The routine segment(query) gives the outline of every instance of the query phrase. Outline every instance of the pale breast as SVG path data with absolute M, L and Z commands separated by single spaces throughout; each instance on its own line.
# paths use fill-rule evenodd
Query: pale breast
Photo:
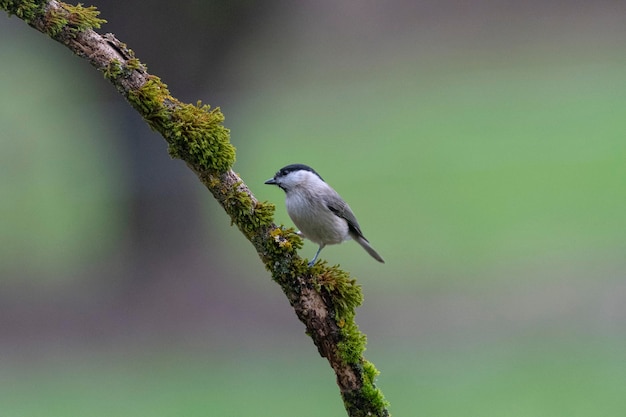
M 287 199 L 286 204 L 287 210 L 290 217 L 296 226 L 306 238 L 318 244 L 338 244 L 349 238 L 348 231 L 348 225 L 346 220 L 337 216 L 328 209 L 321 199 L 310 196 L 295 193 Z

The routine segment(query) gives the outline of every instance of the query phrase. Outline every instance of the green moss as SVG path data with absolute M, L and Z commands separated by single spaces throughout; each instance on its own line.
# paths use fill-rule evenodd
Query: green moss
M 297 234 L 293 228 L 286 228 L 283 226 L 271 229 L 269 235 L 270 239 L 267 240 L 267 244 L 265 250 L 269 258 L 274 260 L 280 263 L 285 261 L 285 254 L 297 255 L 297 250 L 301 248 L 303 244 L 302 238 Z M 298 270 L 297 269 L 293 271 L 293 275 L 306 273 L 306 269 Z M 268 203 L 263 203 L 271 206 L 272 216 L 274 211 L 274 206 Z M 270 223 L 274 220 L 268 217 L 267 219 Z M 270 262 L 273 264 L 276 262 Z
M 372 363 L 366 360 L 364 360 L 362 365 L 364 378 L 370 383 L 374 383 L 375 378 L 380 374 L 380 373 Z
M 330 267 L 325 267 L 325 262 L 319 262 L 311 268 L 318 291 L 324 290 L 329 295 L 335 311 L 336 318 L 345 320 L 353 318 L 355 309 L 362 304 L 363 298 L 361 288 L 356 282 L 348 273 L 340 269 L 338 265 Z
M 321 262 L 313 267 L 314 284 L 324 297 L 329 300 L 334 309 L 335 321 L 340 329 L 341 337 L 337 345 L 339 354 L 344 363 L 354 365 L 360 371 L 362 378 L 362 388 L 357 392 L 344 396 L 345 408 L 352 411 L 349 415 L 361 415 L 388 416 L 387 408 L 388 404 L 380 390 L 375 386 L 374 381 L 378 373 L 374 365 L 362 358 L 366 347 L 367 338 L 359 329 L 354 320 L 355 310 L 363 301 L 361 289 L 354 279 L 350 278 L 349 274 L 335 266 L 328 268 Z
M 255 220 L 253 221 L 257 224 L 257 228 L 269 226 L 273 223 L 273 218 L 275 210 L 275 206 L 270 203 L 257 201 L 254 208 L 254 214 Z
M 123 69 L 122 65 L 119 60 L 115 59 L 113 59 L 105 69 L 104 68 L 103 74 L 105 78 L 110 79 L 115 79 L 119 77 L 123 73 Z
M 340 324 L 342 338 L 338 345 L 339 353 L 342 359 L 345 363 L 352 364 L 359 363 L 362 359 L 363 353 L 365 350 L 367 340 L 366 335 L 361 332 L 353 319 L 349 319 Z
M 106 20 L 97 17 L 100 13 L 95 6 L 83 7 L 83 4 L 72 5 L 58 1 L 59 8 L 49 8 L 45 20 L 46 23 L 45 30 L 50 36 L 54 37 L 58 35 L 65 29 L 70 33 L 75 34 L 89 29 L 100 28 L 102 24 L 106 23 Z
M 315 287 L 330 303 L 334 311 L 334 318 L 341 332 L 341 340 L 338 344 L 339 354 L 344 362 L 350 364 L 360 363 L 366 344 L 366 336 L 359 329 L 354 320 L 356 308 L 362 304 L 363 298 L 361 287 L 357 284 L 355 279 L 351 278 L 348 273 L 342 270 L 338 266 L 326 267 L 324 261 L 312 266 Z
M 243 188 L 241 183 L 226 192 L 223 204 L 227 212 L 231 217 L 231 224 L 236 224 L 245 235 L 250 239 L 259 232 L 261 228 L 271 225 L 273 221 L 274 205 L 262 202 L 255 202 L 254 207 L 247 188 Z
M 52 37 L 56 37 L 65 29 L 74 34 L 83 31 L 94 28 L 99 28 L 107 21 L 98 17 L 100 13 L 95 6 L 83 7 L 83 4 L 72 5 L 62 2 L 58 2 L 58 7 L 52 7 L 48 8 L 44 21 L 45 26 L 44 31 Z M 47 2 L 40 0 L 11 1 L 7 0 L 1 0 L 0 7 L 6 10 L 11 15 L 16 15 L 28 23 L 43 15 Z
M 296 249 L 302 246 L 302 239 L 293 239 L 289 232 L 285 233 L 285 229 L 281 228 L 274 228 L 270 233 L 270 237 L 271 241 L 277 244 L 279 248 L 283 248 L 289 250 Z
M 120 77 L 125 77 L 129 76 L 132 72 L 140 68 L 145 67 L 138 59 L 133 57 L 123 63 L 116 59 L 111 60 L 111 61 L 106 68 L 102 69 L 104 77 L 113 81 L 114 80 Z M 132 50 L 125 50 L 126 53 L 132 56 Z
M 60 10 L 56 10 L 50 9 L 46 17 L 45 22 L 45 31 L 49 36 L 54 37 L 61 33 L 63 29 L 68 23 L 68 21 L 66 17 L 66 13 Z
M 171 98 L 166 86 L 157 76 L 150 76 L 142 87 L 136 90 L 129 91 L 127 98 L 132 106 L 137 109 L 152 129 L 161 132 L 167 127 L 167 122 L 169 118 L 167 109 L 164 104 L 166 98 Z
M 165 136 L 170 145 L 169 150 L 171 157 L 180 158 L 195 165 L 204 170 L 220 172 L 224 172 L 230 169 L 235 160 L 235 148 L 230 142 L 230 131 L 222 125 L 224 117 L 219 108 L 210 109 L 210 106 L 199 103 L 195 105 L 185 104 L 175 109 L 172 115 L 172 123 Z
M 225 195 L 225 204 L 227 212 L 233 213 L 233 222 L 237 222 L 240 216 L 245 216 L 252 211 L 252 199 L 248 193 L 240 189 L 242 182 L 239 182 Z
M 374 416 L 389 417 L 388 409 L 389 403 L 384 397 L 381 391 L 375 385 L 374 380 L 379 373 L 372 363 L 364 359 L 361 366 L 359 365 L 362 381 L 362 385 L 361 389 L 355 392 L 348 393 L 344 393 L 343 396 L 345 406 L 351 416 Z
M 379 375 L 379 372 L 371 362 L 364 360 L 363 363 L 363 385 L 362 392 L 367 402 L 371 404 L 375 408 L 381 410 L 389 407 L 389 402 L 385 399 L 383 394 L 376 386 L 374 382 L 376 377 Z
M 41 0 L 37 1 L 33 0 L 28 1 L 16 1 L 0 0 L 0 8 L 6 10 L 9 15 L 15 15 L 29 24 L 34 19 L 42 14 L 46 2 Z
M 126 61 L 126 68 L 131 71 L 136 70 L 142 67 L 142 66 L 146 67 L 138 60 L 140 59 L 135 58 L 134 55 L 133 51 L 129 49 L 130 55 L 131 53 L 133 57 Z
M 219 108 L 212 109 L 207 105 L 203 105 L 200 101 L 196 104 L 184 104 L 172 97 L 166 86 L 158 77 L 150 76 L 148 80 L 140 89 L 129 92 L 127 97 L 130 103 L 137 109 L 152 128 L 161 133 L 169 144 L 168 151 L 172 157 L 182 159 L 199 171 L 218 172 L 225 172 L 232 167 L 235 160 L 235 148 L 230 142 L 230 131 L 222 125 L 224 117 Z
M 67 4 L 59 1 L 59 5 L 68 12 L 67 20 L 68 22 L 69 30 L 76 33 L 90 29 L 95 29 L 100 28 L 102 24 L 106 23 L 106 20 L 99 18 L 100 13 L 95 6 L 84 7 L 81 3 L 74 5 Z
M 272 279 L 279 284 L 286 294 L 291 294 L 298 291 L 300 287 L 294 284 L 294 280 L 300 277 L 307 276 L 310 272 L 307 262 L 297 256 L 297 250 L 301 248 L 303 244 L 302 238 L 296 232 L 293 228 L 286 228 L 283 226 L 272 229 L 269 234 L 270 238 L 265 240 L 262 250 L 264 260 L 266 267 L 272 274 Z

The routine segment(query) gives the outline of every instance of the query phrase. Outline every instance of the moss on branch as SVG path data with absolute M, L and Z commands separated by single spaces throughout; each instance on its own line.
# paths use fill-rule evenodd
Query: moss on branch
M 355 310 L 363 301 L 362 289 L 349 274 L 336 266 L 327 266 L 325 262 L 319 262 L 312 267 L 296 254 L 302 246 L 302 239 L 293 229 L 273 224 L 274 204 L 258 201 L 232 168 L 235 161 L 235 148 L 230 141 L 230 131 L 223 125 L 224 117 L 219 108 L 213 108 L 200 102 L 193 104 L 182 103 L 171 95 L 165 83 L 155 76 L 148 74 L 147 67 L 138 60 L 131 49 L 110 34 L 100 35 L 93 31 L 105 22 L 93 6 L 71 5 L 57 1 L 28 0 L 20 1 L 0 0 L 0 7 L 65 45 L 77 55 L 86 59 L 103 74 L 141 115 L 151 127 L 165 138 L 170 156 L 183 160 L 198 176 L 230 216 L 232 221 L 253 244 L 272 277 L 281 287 L 322 356 L 328 359 L 337 376 L 337 380 L 346 409 L 350 416 L 388 416 L 388 404 L 374 382 L 378 372 L 373 364 L 363 358 L 367 338 L 355 323 Z
M 168 151 L 173 158 L 182 159 L 199 171 L 224 172 L 231 168 L 235 160 L 235 148 L 230 142 L 229 130 L 222 125 L 224 117 L 219 108 L 211 109 L 209 105 L 204 105 L 199 101 L 195 104 L 185 104 L 172 97 L 166 85 L 156 76 L 149 76 L 145 84 L 138 89 L 129 91 L 127 97 L 130 103 L 140 112 L 151 128 L 161 133 L 169 144 Z
M 33 19 L 34 19 L 42 14 L 45 7 L 48 1 L 36 0 L 15 1 L 9 0 L 0 0 L 0 7 L 8 12 L 9 15 L 14 15 L 25 21 L 27 23 L 31 23 Z
M 73 34 L 87 30 L 100 28 L 107 21 L 98 17 L 100 13 L 95 6 L 84 7 L 81 3 L 73 5 L 58 1 L 26 0 L 19 1 L 11 0 L 0 0 L 0 7 L 4 9 L 11 15 L 15 15 L 33 26 L 38 20 L 44 23 L 39 29 L 43 32 L 54 38 L 65 32 Z

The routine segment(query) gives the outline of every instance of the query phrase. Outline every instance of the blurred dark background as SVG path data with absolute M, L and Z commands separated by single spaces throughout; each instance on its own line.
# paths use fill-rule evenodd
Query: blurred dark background
M 184 102 L 202 101 L 222 108 L 238 153 L 235 168 L 259 198 L 277 204 L 277 222 L 289 225 L 280 190 L 261 184 L 283 165 L 300 161 L 315 167 L 352 205 L 367 236 L 388 262 L 378 266 L 355 243 L 326 248 L 322 257 L 355 273 L 366 297 L 356 319 L 369 339 L 367 355 L 381 370 L 380 385 L 397 415 L 615 416 L 626 411 L 626 232 L 626 52 L 626 5 L 620 2 L 398 1 L 385 2 L 196 1 L 181 3 L 118 1 L 94 3 L 108 22 L 99 32 L 113 32 Z M 15 17 L 0 16 L 0 146 L 0 401 L 7 416 L 94 415 L 345 415 L 333 377 L 252 248 L 183 163 L 169 158 L 164 140 L 149 128 L 97 71 Z M 301 255 L 311 258 L 316 248 L 307 242 Z

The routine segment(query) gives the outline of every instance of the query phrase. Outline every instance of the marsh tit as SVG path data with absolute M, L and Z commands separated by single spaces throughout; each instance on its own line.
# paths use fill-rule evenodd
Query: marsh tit
M 313 266 L 321 251 L 326 245 L 337 244 L 349 239 L 353 239 L 358 243 L 377 261 L 384 263 L 383 259 L 371 246 L 363 234 L 355 216 L 348 205 L 333 188 L 328 185 L 315 170 L 304 164 L 292 164 L 282 168 L 270 179 L 264 184 L 276 185 L 286 193 L 286 206 L 288 214 L 302 235 L 320 246 L 313 259 L 309 262 L 309 266 Z

